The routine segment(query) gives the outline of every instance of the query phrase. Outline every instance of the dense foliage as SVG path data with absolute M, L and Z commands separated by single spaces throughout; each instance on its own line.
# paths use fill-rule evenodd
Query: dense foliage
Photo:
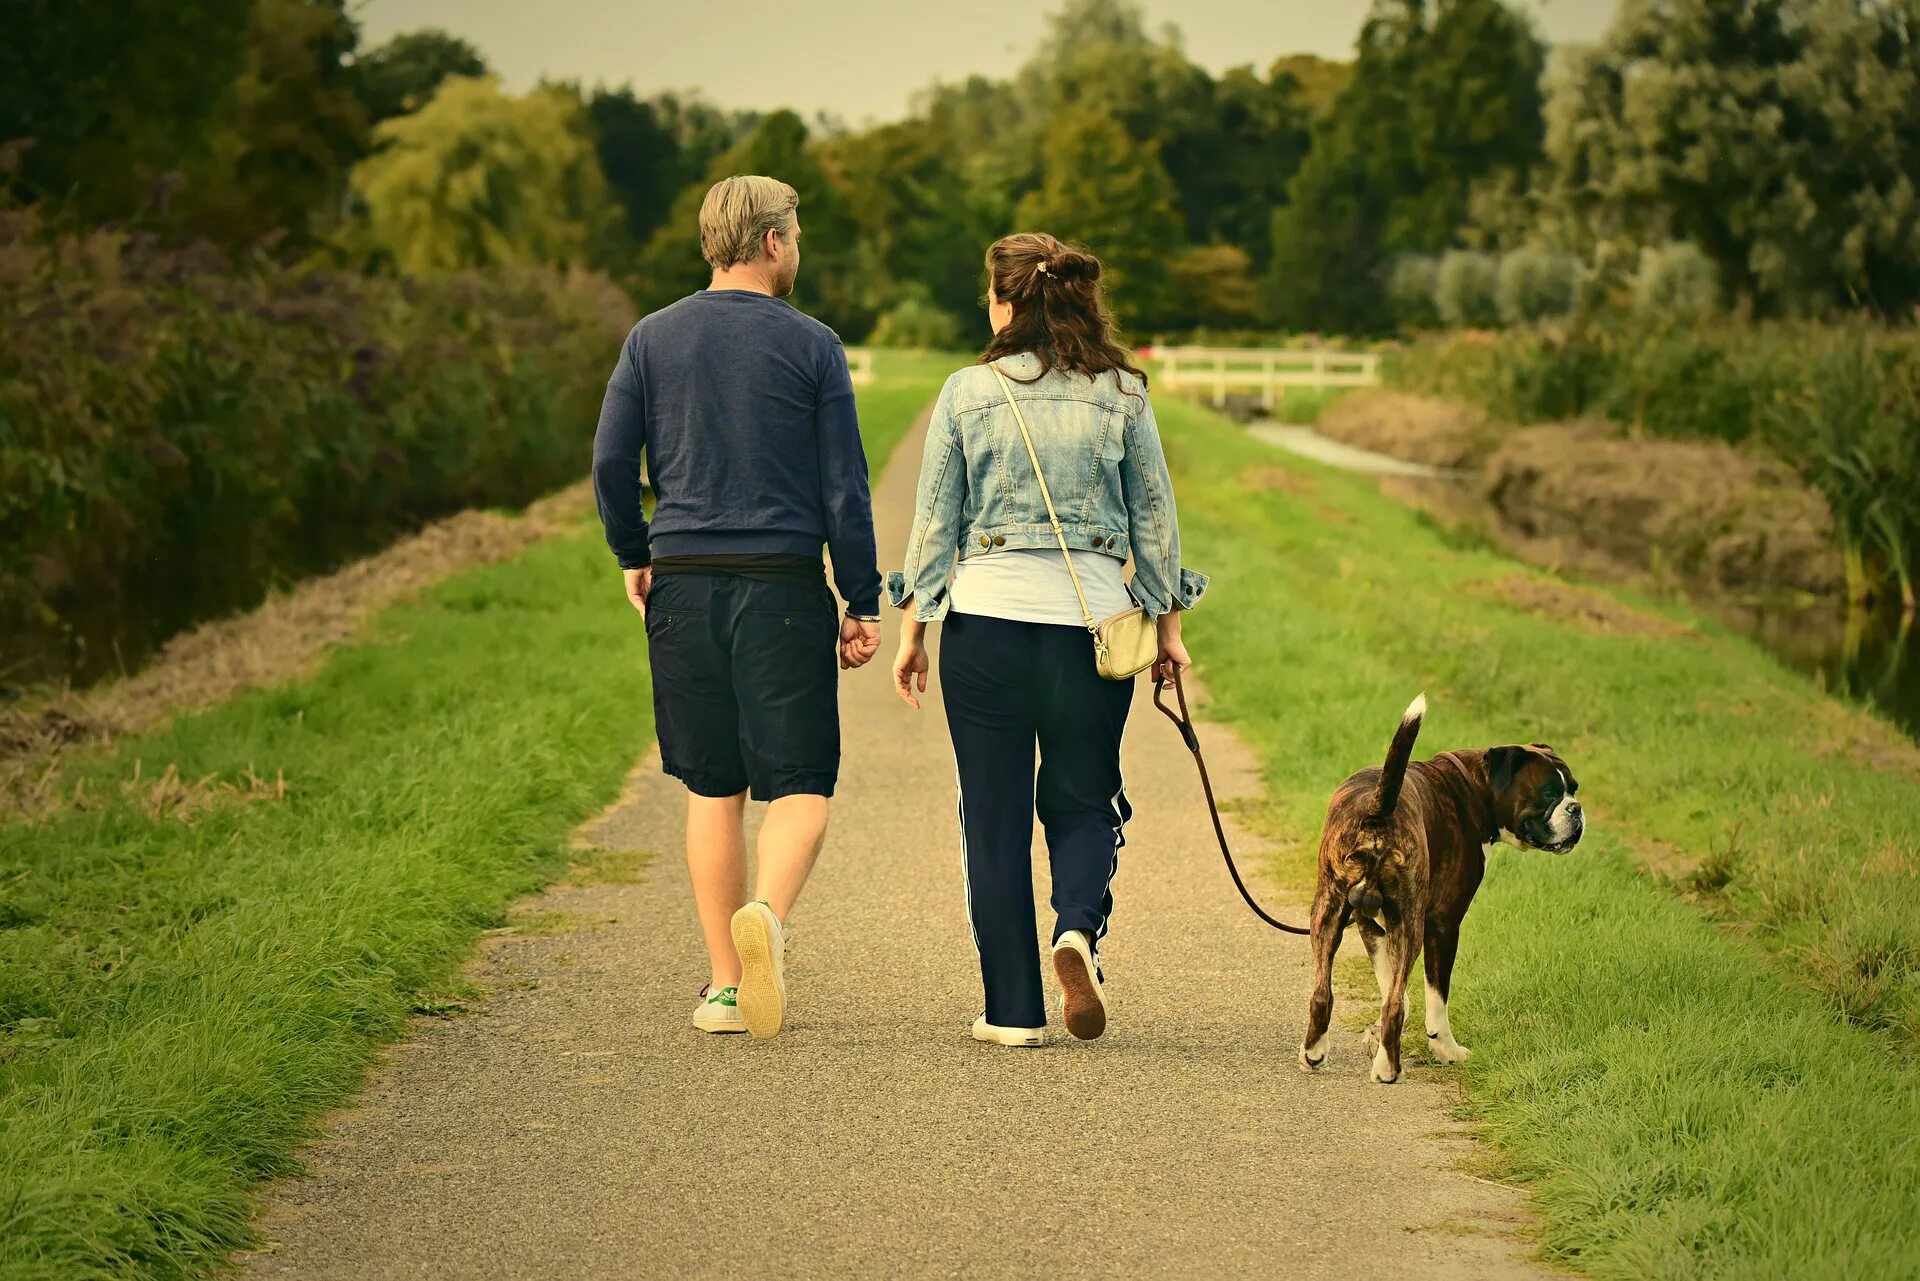
M 43 232 L 29 212 L 0 213 L 0 637 L 0 669 L 89 672 L 134 659 L 155 640 L 202 616 L 255 603 L 272 583 L 332 566 L 423 520 L 468 506 L 524 502 L 583 473 L 585 442 L 610 352 L 630 314 L 624 299 L 587 279 L 567 280 L 544 268 L 410 280 L 279 266 L 261 257 L 234 259 L 209 247 L 168 248 L 149 235 L 100 231 L 81 237 Z
M 794 112 L 734 112 L 685 95 L 548 83 L 511 95 L 490 78 L 481 53 L 450 33 L 418 30 L 365 50 L 345 0 L 189 0 L 164 8 L 23 0 L 28 18 L 0 48 L 0 204 L 65 230 L 9 279 L 15 320 L 113 306 L 165 322 L 135 344 L 260 319 L 232 291 L 316 291 L 404 363 L 444 348 L 467 344 L 420 376 L 435 389 L 506 358 L 483 349 L 497 326 L 521 324 L 515 284 L 455 283 L 461 272 L 591 268 L 615 279 L 644 313 L 703 285 L 696 212 L 708 184 L 735 171 L 777 174 L 801 191 L 806 263 L 794 301 L 854 342 L 948 345 L 978 331 L 983 246 L 1013 228 L 1043 229 L 1088 243 L 1108 261 L 1117 314 L 1132 341 L 1310 330 L 1358 337 L 1447 326 L 1505 335 L 1449 356 L 1478 399 L 1518 418 L 1601 412 L 1663 432 L 1708 433 L 1770 449 L 1820 478 L 1866 567 L 1908 577 L 1917 520 L 1889 485 L 1913 487 L 1909 338 L 1823 323 L 1848 314 L 1904 324 L 1920 300 L 1920 0 L 1626 0 L 1604 40 L 1549 57 L 1524 11 L 1504 0 L 1374 0 L 1349 65 L 1299 55 L 1215 74 L 1190 60 L 1173 28 L 1150 32 L 1137 0 L 1062 0 L 1013 74 L 930 86 L 906 118 L 856 131 Z M 6 359 L 9 448 L 57 440 L 51 390 L 110 409 L 113 438 L 165 438 L 211 397 L 217 421 L 277 421 L 282 407 L 339 400 L 354 370 L 293 341 L 241 374 L 220 363 L 150 399 L 82 368 L 92 337 L 67 352 L 44 328 L 23 323 Z M 36 562 L 47 581 L 91 583 L 75 566 L 111 569 L 125 540 L 94 515 L 102 550 Z M 556 375 L 555 406 L 598 386 L 604 345 Z M 249 586 L 186 595 L 234 601 L 296 564 L 278 553 L 234 573 Z M 422 320 L 453 290 L 472 302 L 454 337 Z M 282 342 L 264 327 L 206 343 L 240 353 Z M 473 401 L 449 410 L 448 440 L 483 427 Z M 242 265 L 188 271 L 204 239 Z M 14 594 L 43 548 L 9 549 Z M 424 504 L 397 500 L 368 530 L 414 518 Z M 299 563 L 324 564 L 339 552 L 324 537 Z M 73 601 L 37 618 L 74 626 Z M 545 449 L 537 416 L 520 448 Z M 42 500 L 11 497 L 10 520 Z M 1753 318 L 1809 321 L 1785 331 Z

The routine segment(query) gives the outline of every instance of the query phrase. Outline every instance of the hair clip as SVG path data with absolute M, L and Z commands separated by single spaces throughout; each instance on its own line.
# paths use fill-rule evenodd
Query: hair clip
M 1048 263 L 1045 259 L 1039 261 L 1036 269 L 1039 274 L 1046 275 L 1050 274 Z

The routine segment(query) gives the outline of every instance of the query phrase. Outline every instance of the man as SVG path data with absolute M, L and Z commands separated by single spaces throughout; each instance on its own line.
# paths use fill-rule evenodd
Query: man
M 868 476 L 844 350 L 833 331 L 787 304 L 801 261 L 796 191 L 771 177 L 732 176 L 712 186 L 700 211 L 701 248 L 713 271 L 710 287 L 643 318 L 626 339 L 610 382 L 595 438 L 594 481 L 602 524 L 649 637 L 656 728 L 664 769 L 688 788 L 686 854 L 712 972 L 693 1020 L 704 1031 L 775 1036 L 785 1015 L 784 925 L 821 849 L 839 762 L 836 651 L 840 670 L 862 667 L 878 649 L 878 575 Z M 758 842 L 757 886 L 748 901 L 742 819 L 746 796 L 769 804 Z M 824 542 L 848 605 L 843 618 L 828 588 L 819 552 Z M 640 471 L 644 451 L 656 502 L 651 526 L 643 516 Z

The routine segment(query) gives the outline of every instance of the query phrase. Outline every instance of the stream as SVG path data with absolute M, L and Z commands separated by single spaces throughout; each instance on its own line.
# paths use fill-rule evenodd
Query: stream
M 1895 610 L 1876 612 L 1853 610 L 1824 601 L 1802 606 L 1765 605 L 1693 595 L 1690 602 L 1760 644 L 1791 669 L 1803 674 L 1824 691 L 1868 702 L 1920 740 L 1920 622 Z M 1246 430 L 1269 444 L 1332 466 L 1369 475 L 1404 477 L 1438 483 L 1470 484 L 1473 474 L 1421 465 L 1334 441 L 1300 425 L 1255 421 Z

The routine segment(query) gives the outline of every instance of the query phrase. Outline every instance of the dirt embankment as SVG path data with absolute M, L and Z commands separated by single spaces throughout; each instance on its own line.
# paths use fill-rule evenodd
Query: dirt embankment
M 1843 590 L 1845 576 L 1826 499 L 1783 465 L 1719 442 L 1654 439 L 1630 434 L 1610 423 L 1583 422 L 1519 428 L 1490 421 L 1479 410 L 1454 402 L 1384 390 L 1352 393 L 1328 408 L 1317 429 L 1337 440 L 1407 460 L 1478 471 L 1464 492 L 1448 494 L 1398 481 L 1387 487 L 1451 520 L 1479 525 L 1517 554 L 1537 562 L 1572 565 L 1611 577 L 1647 578 L 1718 593 L 1794 592 L 1827 597 Z

